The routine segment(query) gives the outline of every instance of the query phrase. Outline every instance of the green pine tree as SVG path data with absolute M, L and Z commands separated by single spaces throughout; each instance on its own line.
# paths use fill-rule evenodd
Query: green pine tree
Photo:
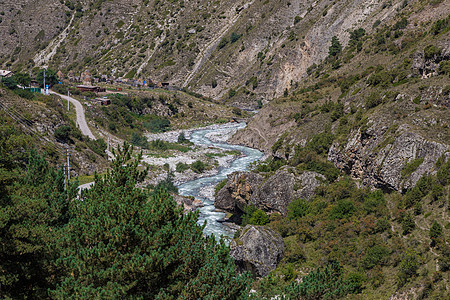
M 2 193 L 0 215 L 0 294 L 14 298 L 47 297 L 47 289 L 53 287 L 56 271 L 54 262 L 58 254 L 55 250 L 55 243 L 59 230 L 68 220 L 68 202 L 76 196 L 76 183 L 71 184 L 65 192 L 64 175 L 62 169 L 58 172 L 51 168 L 46 160 L 45 156 L 41 156 L 33 149 L 28 159 L 26 173 L 18 169 L 9 174 L 18 173 L 14 180 L 7 188 L 7 193 Z M 4 167 L 0 173 L 8 173 Z
M 342 46 L 339 40 L 336 36 L 333 36 L 331 41 L 331 45 L 329 48 L 329 55 L 330 57 L 334 57 L 338 56 L 341 52 L 342 50 Z
M 442 226 L 436 221 L 434 221 L 430 229 L 429 236 L 432 241 L 431 245 L 434 246 L 435 246 L 437 241 L 442 238 L 443 232 Z
M 140 156 L 133 160 L 131 156 L 132 148 L 125 144 L 116 157 L 111 170 L 102 178 L 96 175 L 95 184 L 91 189 L 82 193 L 80 201 L 75 201 L 70 210 L 72 217 L 68 224 L 63 228 L 64 234 L 60 241 L 61 256 L 57 263 L 64 270 L 62 278 L 56 289 L 51 291 L 51 296 L 58 299 L 77 298 L 110 298 L 183 299 L 234 299 L 247 294 L 249 275 L 237 275 L 235 266 L 228 254 L 228 249 L 221 240 L 218 244 L 213 237 L 204 238 L 203 227 L 197 225 L 198 213 L 184 214 L 182 210 L 165 190 L 159 189 L 152 194 L 135 186 L 145 177 L 146 172 L 138 170 Z

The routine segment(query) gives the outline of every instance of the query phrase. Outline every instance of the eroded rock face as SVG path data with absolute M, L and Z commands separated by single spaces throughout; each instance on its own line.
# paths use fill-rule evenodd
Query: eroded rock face
M 416 74 L 420 75 L 423 79 L 432 76 L 437 75 L 439 67 L 439 63 L 443 60 L 448 60 L 450 57 L 450 46 L 447 44 L 437 46 L 440 50 L 439 54 L 435 54 L 430 57 L 426 57 L 424 52 L 420 51 L 416 52 L 413 57 L 412 68 Z
M 270 271 L 274 270 L 281 259 L 283 255 L 285 246 L 282 237 L 272 229 L 262 226 L 247 225 L 243 228 L 239 237 L 231 242 L 230 247 L 230 254 L 235 260 L 240 271 L 250 271 L 256 277 L 260 277 L 267 276 Z
M 290 173 L 287 168 L 278 170 L 273 176 L 269 177 L 253 195 L 250 200 L 250 203 L 263 210 L 270 212 L 277 212 L 283 215 L 287 215 L 287 207 L 292 201 L 294 196 L 293 189 L 295 179 L 293 174 Z
M 248 205 L 251 198 L 253 194 L 259 187 L 262 183 L 264 179 L 261 175 L 249 172 L 238 172 L 228 175 L 227 184 L 220 190 L 216 196 L 215 203 L 216 208 L 230 212 L 243 211 L 246 205 Z
M 387 129 L 373 126 L 364 135 L 356 130 L 342 149 L 337 143 L 333 144 L 328 153 L 328 160 L 332 161 L 336 166 L 350 174 L 355 178 L 361 179 L 364 185 L 391 190 L 404 190 L 415 185 L 418 180 L 424 175 L 429 174 L 434 172 L 434 166 L 437 160 L 449 150 L 448 146 L 440 143 L 428 140 L 416 133 L 411 131 L 407 125 L 403 125 L 398 128 L 394 135 L 389 137 L 383 136 Z M 405 175 L 401 172 L 407 164 L 419 159 L 423 159 L 423 162 L 410 174 Z
M 266 180 L 261 175 L 249 172 L 239 172 L 229 175 L 227 184 L 216 194 L 215 207 L 228 212 L 242 214 L 246 206 L 252 205 L 268 213 L 278 213 L 285 216 L 289 205 L 295 198 L 303 198 L 307 200 L 311 199 L 314 194 L 315 188 L 320 185 L 325 178 L 324 176 L 316 172 L 306 171 L 300 174 L 294 174 L 296 169 L 286 166 L 279 170 L 273 175 Z
M 326 180 L 325 176 L 316 172 L 310 171 L 306 171 L 296 177 L 296 181 L 301 185 L 301 188 L 293 193 L 295 194 L 294 198 L 302 198 L 308 200 L 310 200 L 315 194 L 314 192 L 316 188 L 317 187 L 322 184 L 322 182 Z

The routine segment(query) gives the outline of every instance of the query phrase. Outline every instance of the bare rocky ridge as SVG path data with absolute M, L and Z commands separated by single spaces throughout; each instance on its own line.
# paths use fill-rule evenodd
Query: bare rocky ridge
M 384 5 L 383 1 L 368 0 L 332 1 L 237 1 L 210 2 L 205 0 L 177 2 L 144 2 L 135 0 L 117 1 L 78 1 L 72 5 L 58 1 L 48 0 L 30 1 L 22 0 L 2 5 L 0 29 L 0 39 L 4 41 L 0 53 L 0 64 L 5 67 L 28 69 L 44 65 L 67 74 L 70 70 L 80 73 L 86 70 L 99 77 L 103 75 L 120 77 L 129 74 L 141 79 L 170 82 L 173 86 L 183 86 L 216 99 L 227 99 L 230 88 L 237 90 L 237 94 L 227 101 L 244 108 L 254 108 L 258 100 L 267 101 L 282 94 L 304 78 L 308 67 L 323 60 L 327 55 L 331 37 L 336 35 L 345 46 L 349 38 L 348 30 L 360 27 L 370 32 L 376 19 L 386 23 L 401 10 L 401 1 L 391 1 L 391 5 Z M 444 16 L 448 9 L 443 3 L 432 12 L 437 16 Z M 235 39 L 231 41 L 232 32 L 236 34 Z M 255 78 L 252 85 L 248 83 L 251 78 Z M 228 43 L 220 44 L 223 38 Z

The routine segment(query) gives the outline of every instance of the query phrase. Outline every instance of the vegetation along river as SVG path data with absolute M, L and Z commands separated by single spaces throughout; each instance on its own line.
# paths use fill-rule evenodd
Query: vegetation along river
M 217 147 L 227 150 L 237 150 L 241 152 L 242 156 L 236 159 L 227 167 L 222 167 L 216 175 L 201 178 L 187 182 L 178 186 L 180 195 L 187 196 L 193 196 L 203 202 L 204 206 L 199 209 L 200 213 L 199 219 L 199 223 L 202 224 L 206 221 L 206 226 L 204 232 L 208 235 L 213 234 L 218 238 L 221 234 L 227 239 L 232 238 L 234 231 L 219 221 L 225 217 L 225 213 L 217 211 L 214 206 L 214 191 L 216 184 L 223 180 L 230 174 L 237 171 L 245 171 L 251 163 L 256 161 L 262 158 L 263 153 L 258 150 L 243 146 L 237 145 L 231 145 L 220 139 L 210 138 L 213 136 L 227 135 L 231 132 L 245 127 L 245 122 L 240 124 L 228 125 L 214 129 L 202 129 L 192 132 L 189 139 L 196 145 Z

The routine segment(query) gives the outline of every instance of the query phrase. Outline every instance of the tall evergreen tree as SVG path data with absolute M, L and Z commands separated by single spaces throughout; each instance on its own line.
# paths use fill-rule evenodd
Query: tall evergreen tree
M 339 40 L 336 36 L 333 36 L 331 41 L 331 45 L 329 48 L 329 56 L 331 57 L 335 57 L 339 54 L 340 54 L 342 50 L 342 46 Z
M 58 81 L 58 77 L 55 71 L 54 71 L 50 69 L 45 70 L 45 80 L 44 79 L 44 69 L 41 69 L 36 76 L 36 80 L 37 80 L 41 87 L 44 87 L 44 81 L 45 81 L 45 85 L 49 85 L 51 86 L 55 85 Z
M 94 187 L 82 194 L 80 201 L 75 201 L 71 208 L 72 219 L 63 230 L 65 234 L 60 242 L 61 256 L 57 264 L 64 269 L 64 275 L 60 283 L 50 294 L 57 299 L 77 298 L 121 298 L 125 297 L 155 299 L 234 299 L 246 295 L 249 279 L 249 275 L 237 275 L 235 266 L 228 254 L 228 249 L 221 240 L 218 244 L 213 237 L 204 238 L 203 227 L 197 225 L 198 213 L 185 214 L 165 190 L 158 190 L 151 194 L 135 186 L 147 173 L 138 170 L 139 159 L 132 159 L 130 146 L 124 145 L 117 155 L 111 170 L 102 178 L 96 176 Z
M 15 171 L 19 174 L 7 189 L 7 193 L 2 193 L 0 213 L 0 295 L 16 298 L 38 297 L 47 297 L 47 289 L 53 286 L 56 272 L 54 262 L 57 255 L 55 248 L 56 235 L 68 219 L 67 210 L 69 200 L 76 195 L 76 183 L 70 185 L 66 192 L 64 186 L 64 174 L 62 170 L 57 172 L 49 166 L 44 156 L 40 156 L 36 151 L 32 150 L 28 160 L 26 172 Z

